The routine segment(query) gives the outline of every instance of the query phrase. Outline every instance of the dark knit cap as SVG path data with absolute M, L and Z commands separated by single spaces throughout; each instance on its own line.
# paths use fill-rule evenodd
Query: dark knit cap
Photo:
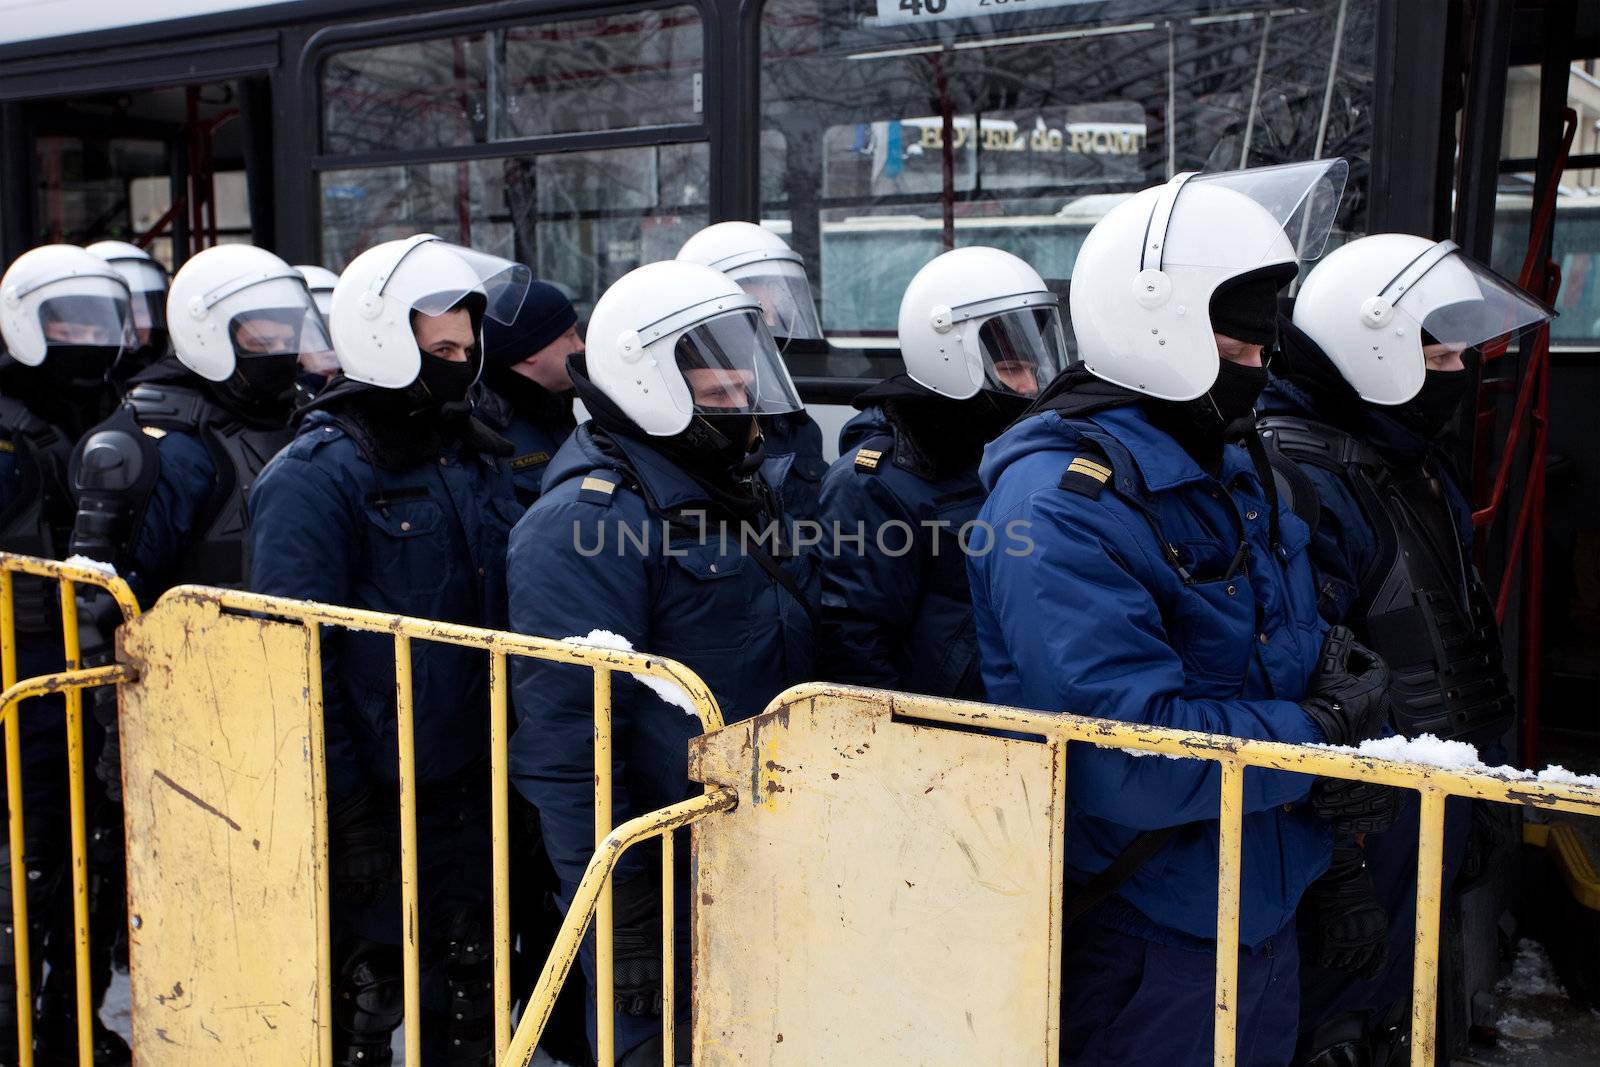
M 531 283 L 521 306 L 512 322 L 505 325 L 489 317 L 484 323 L 484 338 L 486 365 L 492 367 L 513 365 L 540 351 L 577 323 L 577 315 L 571 302 L 555 285 L 536 280 Z

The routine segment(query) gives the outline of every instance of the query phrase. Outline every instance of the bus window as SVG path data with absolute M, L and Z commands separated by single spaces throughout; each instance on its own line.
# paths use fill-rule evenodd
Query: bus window
M 526 263 L 542 278 L 566 289 L 583 317 L 607 285 L 641 263 L 672 256 L 684 239 L 709 220 L 709 152 L 702 105 L 704 30 L 697 8 L 686 4 L 640 12 L 553 20 L 337 53 L 322 61 L 323 154 L 320 158 L 322 261 L 335 270 L 376 242 L 424 230 Z M 440 160 L 441 150 L 504 143 L 504 153 L 490 158 Z M 618 132 L 645 127 L 666 144 L 617 146 Z M 358 154 L 360 166 L 341 165 L 341 158 Z M 541 138 L 562 138 L 546 152 Z
M 687 6 L 568 20 L 341 52 L 323 63 L 323 143 L 328 153 L 355 153 L 482 144 L 507 139 L 698 122 L 700 113 L 703 32 L 697 9 Z
M 984 243 L 1010 251 L 1031 262 L 1047 279 L 1066 280 L 1086 231 L 1122 197 L 1180 171 L 1270 164 L 1338 155 L 1351 159 L 1352 172 L 1335 242 L 1363 231 L 1371 123 L 1376 0 L 1314 0 L 1291 8 L 1250 0 L 1199 5 L 1179 0 L 1141 4 L 1138 21 L 1104 19 L 1105 5 L 1046 2 L 1002 14 L 975 15 L 976 4 L 902 4 L 888 0 L 768 0 L 762 14 L 760 181 L 762 222 L 784 235 L 809 264 L 833 352 L 791 360 L 798 375 L 873 376 L 895 372 L 894 329 L 901 292 L 920 265 L 948 248 Z M 1342 13 L 1343 37 L 1333 48 Z
M 684 239 L 708 222 L 708 150 L 704 142 L 467 161 L 325 171 L 322 175 L 323 262 L 337 271 L 363 250 L 383 240 L 430 231 L 467 245 L 528 263 L 539 277 L 566 288 L 584 320 L 597 295 L 624 273 L 642 263 L 674 256 Z

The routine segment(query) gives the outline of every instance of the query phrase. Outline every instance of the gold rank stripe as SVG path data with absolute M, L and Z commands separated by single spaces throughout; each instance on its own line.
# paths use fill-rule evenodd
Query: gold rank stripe
M 855 461 L 856 466 L 868 469 L 873 469 L 878 465 L 882 455 L 882 451 L 862 448 L 858 451 Z
M 1107 482 L 1113 473 L 1109 468 L 1082 457 L 1078 457 L 1073 459 L 1068 468 L 1069 472 L 1085 475 L 1103 483 Z
M 590 476 L 584 478 L 580 485 L 581 490 L 597 491 L 608 495 L 613 493 L 616 487 L 613 482 L 600 478 Z

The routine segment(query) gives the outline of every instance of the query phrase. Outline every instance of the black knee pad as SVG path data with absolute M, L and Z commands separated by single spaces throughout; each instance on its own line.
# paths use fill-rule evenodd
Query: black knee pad
M 482 908 L 463 908 L 451 912 L 445 921 L 444 972 L 448 999 L 445 1035 L 451 1064 L 463 1067 L 493 1064 L 493 982 L 491 937 Z

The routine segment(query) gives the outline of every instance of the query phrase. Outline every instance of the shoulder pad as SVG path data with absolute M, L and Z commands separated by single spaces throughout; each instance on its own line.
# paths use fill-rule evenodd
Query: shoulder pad
M 74 480 L 75 488 L 84 491 L 127 491 L 138 483 L 147 466 L 146 449 L 154 446 L 152 441 L 142 441 L 120 427 L 94 431 L 82 444 Z
M 1314 483 L 1298 463 L 1283 452 L 1269 449 L 1267 456 L 1280 503 L 1303 521 L 1314 536 L 1317 531 L 1320 521 L 1320 499 Z
M 613 501 L 616 489 L 623 481 L 622 475 L 617 471 L 606 469 L 596 469 L 585 474 L 580 481 L 577 499 L 582 502 L 605 506 L 609 506 Z
M 1092 499 L 1098 498 L 1113 474 L 1113 470 L 1100 456 L 1080 455 L 1073 458 L 1058 483 L 1058 488 L 1080 494 Z
M 172 386 L 141 383 L 133 388 L 124 399 L 124 406 L 131 410 L 142 428 L 147 430 L 160 428 L 194 430 L 199 427 L 209 404 L 203 396 L 191 390 Z

